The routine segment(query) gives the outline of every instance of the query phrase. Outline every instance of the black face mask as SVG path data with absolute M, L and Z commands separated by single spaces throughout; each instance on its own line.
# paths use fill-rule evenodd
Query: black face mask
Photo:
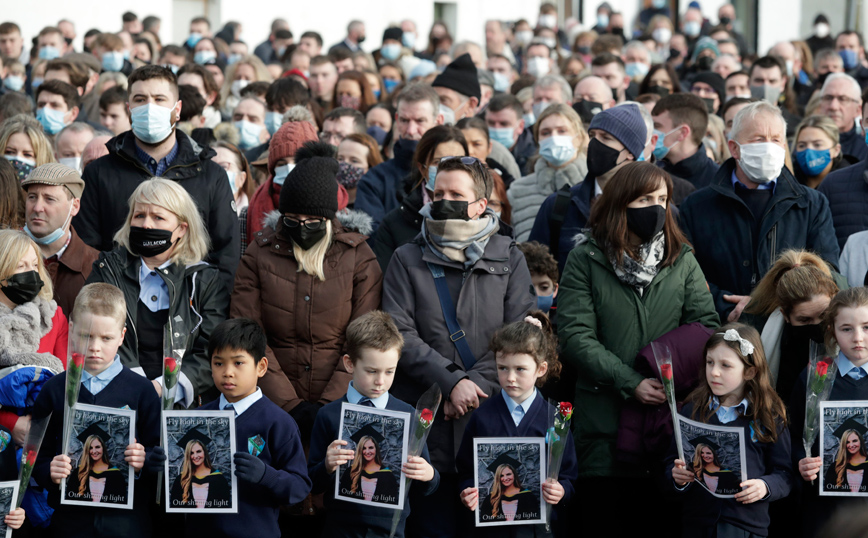
M 626 213 L 628 229 L 638 236 L 644 243 L 648 242 L 662 230 L 665 224 L 666 208 L 660 205 L 653 205 L 640 208 L 627 208 Z
M 732 21 L 729 17 L 725 16 L 722 17 L 720 17 L 719 21 L 721 26 L 722 25 L 725 26 L 730 24 Z
M 623 33 L 623 28 L 621 27 L 612 27 L 611 32 L 609 33 L 616 35 L 622 35 Z
M 713 98 L 701 98 L 705 105 L 709 114 L 713 114 L 714 100 Z
M 359 44 L 363 43 L 366 39 L 366 36 L 364 35 L 362 36 L 361 36 L 357 39 L 357 43 Z
M 465 201 L 443 200 L 431 202 L 431 218 L 434 220 L 462 220 L 469 221 L 468 209 L 469 203 Z
M 68 46 L 73 44 L 73 38 L 65 37 L 64 39 Z
M 610 171 L 619 164 L 618 159 L 621 152 L 606 145 L 595 138 L 589 142 L 587 157 L 588 174 L 595 178 L 599 177 Z
M 6 279 L 7 284 L 4 286 L 0 286 L 0 290 L 5 294 L 8 299 L 17 305 L 21 305 L 33 301 L 37 296 L 43 287 L 44 283 L 36 270 L 27 272 L 14 274 Z
M 699 58 L 696 63 L 696 67 L 698 71 L 709 71 L 711 70 L 714 59 L 709 56 L 704 56 Z
M 831 73 L 831 71 L 826 73 L 818 75 L 816 81 L 816 87 L 821 89 L 824 84 L 826 79 Z
M 586 100 L 576 101 L 572 106 L 573 108 L 582 120 L 585 126 L 589 125 L 594 116 L 602 111 L 602 104 Z
M 788 338 L 798 345 L 804 345 L 811 341 L 821 344 L 824 343 L 824 328 L 822 323 L 816 324 L 796 326 L 786 322 L 785 327 Z
M 662 97 L 666 97 L 670 95 L 671 91 L 667 88 L 663 86 L 656 85 L 648 88 L 649 93 L 660 95 Z
M 581 54 L 587 55 L 591 53 L 591 47 L 589 46 L 582 46 L 578 47 L 577 51 Z
M 326 236 L 327 232 L 326 226 L 322 226 L 320 229 L 314 230 L 308 230 L 305 226 L 289 227 L 284 226 L 284 229 L 291 240 L 299 247 L 304 250 L 308 250 L 313 247 L 322 239 Z
M 173 244 L 172 238 L 173 231 L 162 230 L 158 229 L 148 229 L 140 227 L 130 226 L 129 243 L 133 254 L 144 257 L 152 257 L 166 252 Z

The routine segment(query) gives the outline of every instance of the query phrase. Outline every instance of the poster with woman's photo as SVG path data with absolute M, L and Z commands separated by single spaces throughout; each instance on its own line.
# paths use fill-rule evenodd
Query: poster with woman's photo
M 237 487 L 232 458 L 236 446 L 234 412 L 230 411 L 163 411 L 163 436 L 167 457 L 165 469 L 166 512 L 215 513 L 238 513 Z
M 0 482 L 0 538 L 11 538 L 12 534 L 12 529 L 7 526 L 4 519 L 7 514 L 14 508 L 14 504 L 18 496 L 19 486 L 19 480 L 12 481 Z
M 347 501 L 385 508 L 402 509 L 404 505 L 405 485 L 401 470 L 407 458 L 409 427 L 411 418 L 409 413 L 394 411 L 345 403 L 342 405 L 339 438 L 348 442 L 344 449 L 354 451 L 355 455 L 347 464 L 338 467 L 335 488 L 335 498 Z
M 76 404 L 67 454 L 71 461 L 72 471 L 66 481 L 61 481 L 61 503 L 111 508 L 132 509 L 134 485 L 133 470 L 125 460 L 125 448 L 134 442 L 135 411 L 82 404 Z
M 695 482 L 715 496 L 722 498 L 731 498 L 741 491 L 740 483 L 747 481 L 744 430 L 738 427 L 717 426 L 696 422 L 679 415 L 678 420 L 683 449 L 683 458 L 689 471 L 695 474 Z
M 820 442 L 822 462 L 819 477 L 821 488 L 820 495 L 835 496 L 868 496 L 868 452 L 866 452 L 866 439 L 868 431 L 868 401 L 837 401 L 835 402 L 821 402 L 822 425 L 820 435 Z
M 476 513 L 476 526 L 519 525 L 545 523 L 546 514 L 541 487 L 545 480 L 545 442 L 543 438 L 509 438 L 474 438 L 475 468 L 475 484 L 478 491 L 478 501 Z

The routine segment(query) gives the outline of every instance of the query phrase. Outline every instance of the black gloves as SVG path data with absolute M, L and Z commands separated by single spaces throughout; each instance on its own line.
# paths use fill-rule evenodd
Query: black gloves
M 240 479 L 248 482 L 252 484 L 257 484 L 263 479 L 266 469 L 266 464 L 257 457 L 244 452 L 236 452 L 233 457 L 235 468 L 235 475 Z
M 146 456 L 144 466 L 149 472 L 159 472 L 164 470 L 164 464 L 167 458 L 166 453 L 164 448 L 160 446 L 155 446 L 152 450 L 146 453 Z

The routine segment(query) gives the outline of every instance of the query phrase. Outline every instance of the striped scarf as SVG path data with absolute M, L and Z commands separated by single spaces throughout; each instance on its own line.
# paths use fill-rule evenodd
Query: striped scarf
M 424 218 L 422 225 L 422 236 L 425 242 L 436 256 L 446 261 L 460 262 L 468 268 L 481 258 L 488 241 L 499 229 L 499 223 L 497 217 L 491 209 L 486 209 L 485 213 L 476 220 L 464 220 L 458 219 L 436 220 L 431 218 L 431 203 L 424 205 L 419 212 Z

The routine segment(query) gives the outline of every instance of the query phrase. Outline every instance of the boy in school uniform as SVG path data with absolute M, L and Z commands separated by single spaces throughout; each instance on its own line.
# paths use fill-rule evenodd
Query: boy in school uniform
M 238 487 L 238 514 L 186 514 L 185 535 L 189 537 L 245 537 L 253 534 L 258 538 L 279 538 L 278 516 L 280 506 L 300 503 L 309 493 L 312 485 L 306 470 L 304 452 L 297 424 L 287 413 L 264 396 L 256 381 L 267 372 L 266 337 L 261 327 L 251 319 L 240 318 L 225 321 L 216 327 L 209 340 L 209 353 L 214 384 L 221 394 L 219 399 L 202 406 L 201 410 L 235 410 L 236 450 L 233 456 Z
M 353 377 L 345 396 L 324 406 L 317 415 L 313 428 L 308 463 L 308 470 L 312 480 L 314 494 L 325 492 L 324 501 L 328 514 L 323 536 L 353 538 L 389 537 L 391 529 L 394 510 L 334 499 L 335 470 L 353 459 L 354 452 L 343 448 L 348 441 L 338 439 L 342 403 L 346 402 L 383 409 L 406 412 L 415 415 L 415 409 L 389 394 L 403 345 L 403 338 L 388 313 L 380 311 L 371 311 L 350 323 L 346 332 L 347 353 L 342 359 L 347 370 Z M 409 457 L 402 470 L 403 475 L 414 480 L 413 487 L 405 493 L 403 508 L 395 537 L 403 538 L 406 519 L 410 512 L 410 492 L 428 496 L 436 490 L 439 484 L 439 473 L 431 466 L 427 446 L 420 457 Z
M 110 284 L 96 283 L 83 287 L 75 301 L 71 317 L 71 328 L 89 342 L 85 357 L 78 403 L 136 410 L 135 442 L 126 447 L 125 460 L 136 472 L 132 510 L 60 504 L 60 483 L 68 478 L 72 471 L 70 458 L 62 453 L 63 411 L 65 395 L 66 373 L 58 374 L 46 382 L 34 405 L 33 421 L 52 414 L 32 473 L 38 484 L 49 491 L 49 505 L 55 509 L 50 525 L 51 535 L 67 537 L 149 537 L 153 533 L 148 505 L 154 498 L 154 476 L 140 473 L 147 463 L 148 470 L 160 470 L 163 459 L 152 450 L 159 442 L 160 402 L 151 382 L 121 364 L 117 351 L 123 341 L 125 332 L 126 307 L 123 292 Z

